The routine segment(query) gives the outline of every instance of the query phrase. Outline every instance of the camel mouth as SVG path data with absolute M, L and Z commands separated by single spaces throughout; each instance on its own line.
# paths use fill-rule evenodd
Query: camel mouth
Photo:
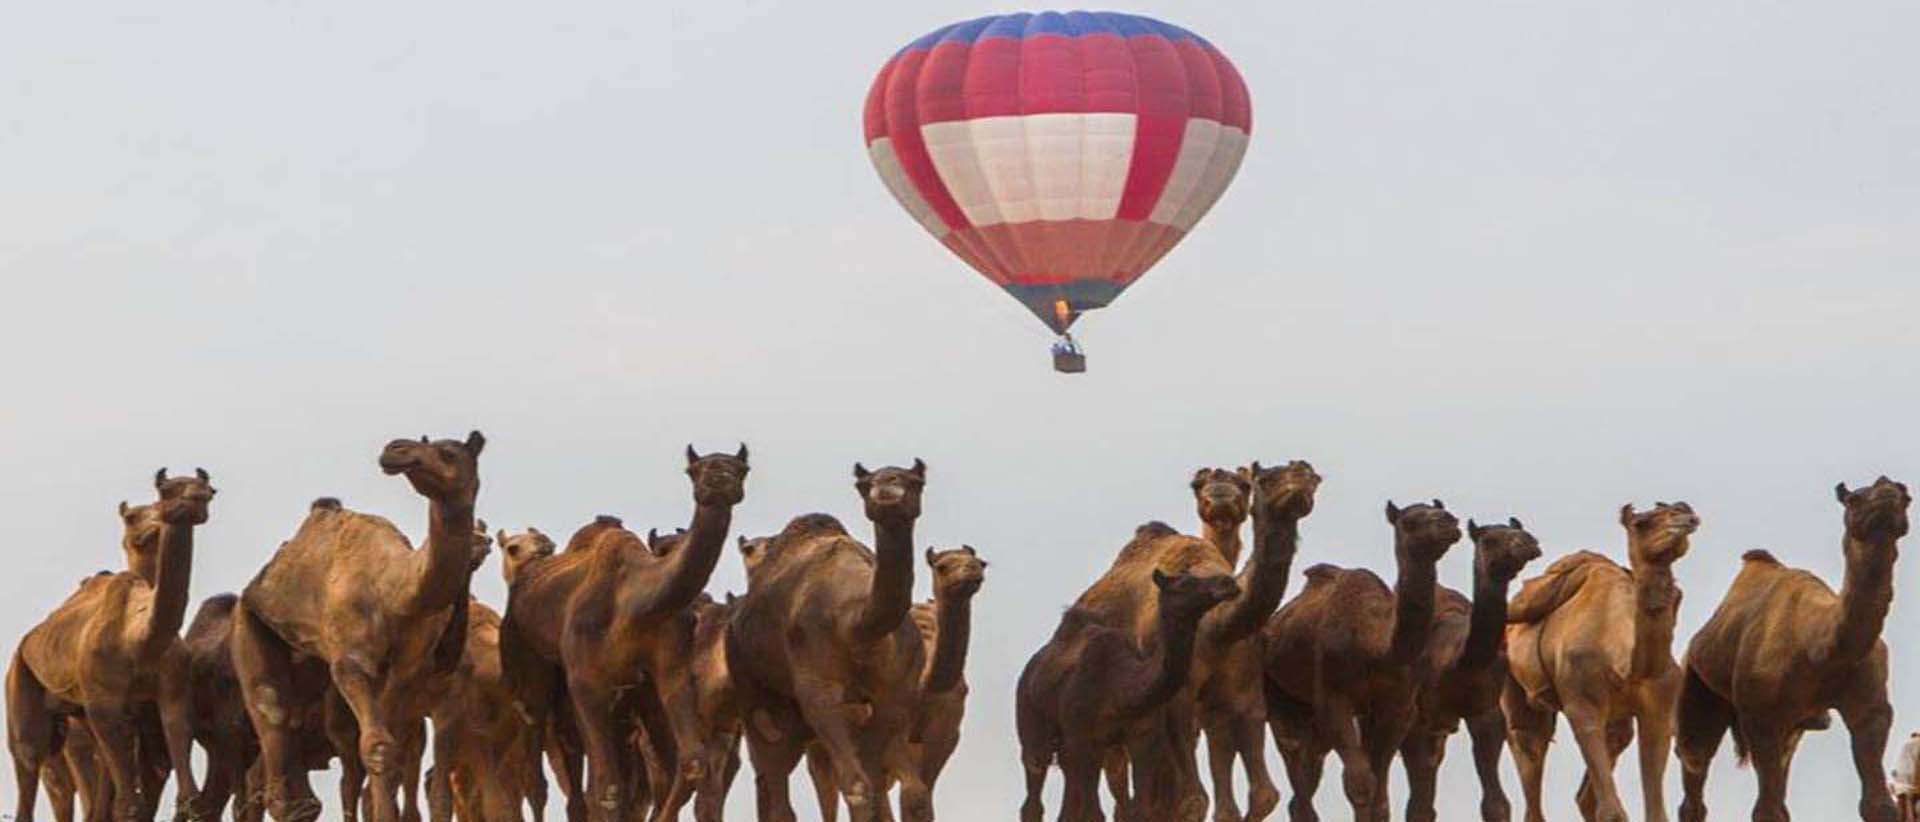
M 949 584 L 949 588 L 954 595 L 969 596 L 976 594 L 982 588 L 984 580 L 979 577 L 975 577 L 957 580 Z
M 379 460 L 379 466 L 384 473 L 390 476 L 399 474 L 419 465 L 419 460 L 405 454 L 383 453 Z
M 889 506 L 898 504 L 906 498 L 906 493 L 904 489 L 891 485 L 881 485 L 873 488 L 868 495 L 870 501 L 875 504 Z

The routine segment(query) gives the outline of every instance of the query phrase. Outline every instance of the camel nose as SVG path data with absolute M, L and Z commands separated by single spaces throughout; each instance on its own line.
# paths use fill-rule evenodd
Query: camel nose
M 894 485 L 880 485 L 873 488 L 869 495 L 872 502 L 883 504 L 890 504 L 898 502 L 906 496 L 904 490 Z

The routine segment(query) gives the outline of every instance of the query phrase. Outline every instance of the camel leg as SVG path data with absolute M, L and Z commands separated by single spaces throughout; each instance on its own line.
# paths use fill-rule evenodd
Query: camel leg
M 815 793 L 822 822 L 836 822 L 839 806 L 836 779 L 829 756 L 823 748 L 816 745 L 808 748 L 805 758 L 805 762 Z
M 1106 751 L 1102 758 L 1102 768 L 1108 789 L 1114 801 L 1116 822 L 1135 822 L 1138 817 L 1138 811 L 1135 805 L 1130 785 L 1129 765 L 1124 747 L 1114 746 Z
M 689 673 L 685 665 L 665 665 L 656 673 L 650 673 L 645 684 L 634 690 L 638 700 L 640 717 L 664 774 L 652 822 L 664 822 L 678 819 L 681 811 L 689 801 L 704 766 L 697 706 Z
M 299 746 L 291 723 L 300 707 L 293 699 L 293 675 L 290 648 L 247 610 L 244 601 L 235 609 L 231 649 L 246 711 L 259 739 L 267 807 L 276 822 L 313 822 L 321 813 L 320 803 L 314 799 L 304 770 L 298 760 Z
M 114 787 L 112 818 L 117 822 L 133 822 L 141 813 L 144 800 L 136 756 L 138 730 L 129 712 L 124 706 L 97 704 L 88 706 L 86 721 L 97 741 L 96 756 L 104 765 Z
M 1842 718 L 1849 731 L 1854 764 L 1861 783 L 1861 798 L 1858 808 L 1861 818 L 1870 822 L 1892 822 L 1899 814 L 1887 790 L 1882 762 L 1892 719 L 1892 710 L 1886 699 L 1883 684 L 1875 682 L 1865 693 L 1844 702 L 1840 707 Z
M 346 822 L 357 822 L 363 814 L 364 792 L 367 780 L 365 768 L 359 752 L 359 727 L 351 711 L 335 689 L 329 688 L 325 696 L 323 711 L 324 734 L 340 760 L 341 776 L 338 785 L 342 815 Z
M 548 733 L 545 748 L 547 761 L 564 794 L 567 822 L 588 822 L 582 778 L 583 743 L 573 722 L 571 709 L 551 713 L 547 720 Z
M 1249 803 L 1245 818 L 1246 822 L 1262 822 L 1279 806 L 1279 792 L 1269 771 L 1265 757 L 1265 743 L 1264 712 L 1257 707 L 1234 716 L 1232 722 L 1234 744 L 1247 778 L 1249 793 Z
M 1314 715 L 1317 737 L 1332 742 L 1332 750 L 1340 758 L 1343 769 L 1342 780 L 1344 790 L 1356 820 L 1371 820 L 1376 806 L 1375 789 L 1378 782 L 1372 768 L 1356 722 L 1353 707 L 1345 698 L 1329 695 L 1317 709 Z
M 1065 785 L 1059 822 L 1104 822 L 1105 818 L 1099 804 L 1098 793 L 1101 765 L 1101 752 L 1088 740 L 1067 739 L 1059 756 Z
M 837 684 L 818 679 L 799 683 L 801 713 L 830 756 L 835 776 L 852 822 L 873 822 L 881 816 L 877 805 L 884 802 L 883 782 L 871 772 L 845 707 L 847 700 Z
M 191 767 L 193 750 L 190 683 L 184 653 L 173 667 L 174 676 L 161 676 L 158 710 L 165 748 L 174 778 L 176 817 L 197 820 L 217 820 L 217 812 L 208 814 L 195 810 L 202 807 L 198 801 L 199 789 Z M 209 770 L 219 764 L 209 758 Z M 158 802 L 158 791 L 150 801 Z
M 628 783 L 631 748 L 626 735 L 617 729 L 612 695 L 603 693 L 590 683 L 577 681 L 569 684 L 569 693 L 575 709 L 576 726 L 582 734 L 586 749 L 587 796 L 591 797 L 588 809 L 592 822 L 618 822 L 627 804 L 639 802 Z
M 1519 685 L 1510 679 L 1502 693 L 1502 710 L 1506 721 L 1509 746 L 1514 756 L 1521 781 L 1526 808 L 1526 822 L 1545 822 L 1542 790 L 1545 761 L 1549 745 L 1555 732 L 1555 714 L 1535 708 Z
M 1788 761 L 1787 744 L 1788 731 L 1774 722 L 1761 721 L 1750 715 L 1739 717 L 1739 734 L 1747 743 L 1750 763 L 1755 772 L 1758 783 L 1758 790 L 1752 815 L 1753 822 L 1788 822 L 1790 817 L 1785 803 L 1786 775 Z
M 401 811 L 401 822 L 421 822 L 420 795 L 421 769 L 423 763 L 426 740 L 425 719 L 420 719 L 403 727 L 401 747 L 402 755 L 399 772 L 399 784 L 404 804 Z
M 1318 818 L 1313 802 L 1321 779 L 1324 760 L 1327 750 L 1318 738 L 1314 729 L 1311 709 L 1291 699 L 1269 682 L 1263 681 L 1266 697 L 1267 715 L 1276 749 L 1282 757 L 1293 796 L 1289 803 L 1289 818 L 1294 822 L 1317 822 Z
M 1501 711 L 1496 708 L 1466 720 L 1467 730 L 1471 739 L 1474 762 L 1482 790 L 1481 814 L 1483 822 L 1508 822 L 1512 811 L 1500 777 L 1500 762 L 1507 741 L 1505 721 Z
M 192 819 L 218 820 L 224 812 L 235 789 L 231 764 L 237 753 L 232 751 L 225 740 L 208 737 L 204 737 L 199 740 L 206 753 L 206 782 L 201 786 L 191 815 Z
M 1404 814 L 1406 822 L 1434 822 L 1436 815 L 1434 807 L 1437 775 L 1444 753 L 1445 735 L 1424 730 L 1407 734 L 1400 749 L 1409 787 L 1409 795 Z
M 1036 746 L 1023 744 L 1020 756 L 1026 790 L 1019 816 L 1020 822 L 1044 822 L 1044 789 L 1052 758 L 1052 751 Z
M 1244 822 L 1235 798 L 1233 767 L 1237 751 L 1233 737 L 1233 718 L 1226 711 L 1210 709 L 1203 711 L 1204 733 L 1213 792 L 1213 814 L 1215 822 Z
M 1620 719 L 1604 723 L 1604 750 L 1605 758 L 1604 779 L 1596 774 L 1595 769 L 1589 767 L 1583 777 L 1576 794 L 1576 802 L 1584 820 L 1612 822 L 1612 817 L 1602 815 L 1606 812 L 1602 790 L 1613 787 L 1613 767 L 1620 755 L 1633 740 L 1633 725 L 1631 719 Z M 1624 820 L 1624 805 L 1621 804 L 1620 819 Z M 1614 792 L 1617 804 L 1617 787 Z
M 42 766 L 47 765 L 54 751 L 55 724 L 58 720 L 48 707 L 48 696 L 44 687 L 16 653 L 7 671 L 6 686 L 6 701 L 9 749 L 15 765 L 17 793 L 15 819 L 19 822 L 33 822 Z
M 371 672 L 375 668 L 362 660 L 349 657 L 332 662 L 331 672 L 336 691 L 351 710 L 359 728 L 358 751 L 361 762 L 368 776 L 367 800 L 370 822 L 398 822 L 400 814 L 399 791 L 407 754 L 405 741 L 393 726 L 385 708 L 378 699 L 378 690 Z
M 1372 791 L 1372 818 L 1381 822 L 1389 822 L 1391 816 L 1389 806 L 1389 779 L 1393 757 L 1408 737 L 1414 720 L 1414 708 L 1409 704 L 1404 710 L 1376 714 L 1368 718 L 1363 724 L 1361 737 L 1370 772 L 1375 781 Z
M 1646 692 L 1651 696 L 1640 706 L 1635 723 L 1638 741 L 1638 754 L 1644 802 L 1642 818 L 1647 822 L 1668 822 L 1667 808 L 1664 794 L 1666 770 L 1673 750 L 1672 740 L 1675 732 L 1675 707 L 1679 694 L 1679 678 L 1670 677 L 1661 681 L 1649 684 Z
M 1177 781 L 1173 787 L 1177 822 L 1200 822 L 1205 818 L 1209 803 L 1200 775 L 1197 758 L 1199 743 L 1199 728 L 1198 707 L 1195 699 L 1183 696 L 1175 699 L 1167 706 L 1168 740 L 1171 746 L 1167 753 L 1176 770 Z
M 756 805 L 759 822 L 796 822 L 797 818 L 792 807 L 789 791 L 790 776 L 804 754 L 804 743 L 788 735 L 771 739 L 756 728 L 747 734 L 747 748 L 755 774 Z
M 60 757 L 50 757 L 39 771 L 40 783 L 45 789 L 48 795 L 48 806 L 51 814 L 56 822 L 74 822 L 74 802 L 76 791 L 71 772 Z

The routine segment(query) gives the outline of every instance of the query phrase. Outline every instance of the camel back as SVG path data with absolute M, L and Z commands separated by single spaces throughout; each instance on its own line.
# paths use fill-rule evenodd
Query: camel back
M 1525 582 L 1509 603 L 1507 620 L 1510 624 L 1519 623 L 1531 624 L 1543 621 L 1562 604 L 1573 596 L 1595 575 L 1617 575 L 1623 578 L 1631 578 L 1630 572 L 1603 555 L 1589 551 L 1580 551 L 1555 561 L 1543 574 Z

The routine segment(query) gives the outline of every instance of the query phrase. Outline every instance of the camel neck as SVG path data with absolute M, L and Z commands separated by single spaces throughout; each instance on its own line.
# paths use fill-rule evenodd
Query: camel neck
M 429 506 L 429 520 L 425 564 L 414 596 L 414 610 L 421 613 L 442 611 L 465 600 L 471 576 L 474 536 L 474 509 L 471 501 L 453 501 L 431 500 Z
M 193 553 L 193 536 L 195 525 L 164 523 L 160 528 L 158 559 L 152 584 L 154 597 L 142 642 L 147 655 L 158 655 L 175 638 L 183 624 L 188 600 Z
M 1203 537 L 1211 544 L 1216 547 L 1230 567 L 1237 567 L 1243 547 L 1241 535 L 1241 522 L 1237 521 L 1229 523 L 1203 520 Z
M 1677 615 L 1679 592 L 1669 564 L 1648 562 L 1633 568 L 1634 592 L 1634 646 L 1632 668 L 1637 679 L 1655 676 L 1672 663 L 1671 648 Z
M 1396 608 L 1390 648 L 1390 659 L 1397 664 L 1409 663 L 1420 656 L 1425 650 L 1431 635 L 1434 618 L 1437 583 L 1436 563 L 1419 561 L 1408 557 L 1402 549 L 1395 589 Z
M 855 640 L 864 643 L 875 642 L 890 634 L 907 618 L 912 605 L 912 590 L 914 569 L 913 544 L 913 520 L 874 520 L 876 566 L 871 579 L 870 589 L 853 628 Z
M 1892 574 L 1898 550 L 1893 540 L 1875 541 L 1860 540 L 1849 537 L 1845 543 L 1846 570 L 1841 592 L 1840 613 L 1830 640 L 1830 658 L 1842 660 L 1860 660 L 1872 651 L 1881 635 L 1893 596 Z
M 1467 670 L 1482 670 L 1494 663 L 1497 658 L 1504 635 L 1507 612 L 1508 594 L 1511 580 L 1498 578 L 1488 573 L 1476 564 L 1469 632 L 1458 667 Z
M 666 575 L 664 579 L 646 579 L 646 589 L 636 601 L 633 617 L 643 620 L 650 620 L 661 615 L 675 613 L 691 605 L 705 587 L 716 567 L 730 530 L 732 505 L 697 505 L 682 543 L 665 561 Z
M 936 615 L 936 639 L 924 687 L 928 693 L 943 693 L 952 691 L 961 684 L 970 640 L 972 596 L 945 595 L 936 591 L 935 603 Z
M 1162 640 L 1139 672 L 1132 687 L 1123 686 L 1122 693 L 1132 692 L 1135 696 L 1125 701 L 1121 708 L 1122 715 L 1129 719 L 1144 715 L 1170 700 L 1186 686 L 1191 670 L 1199 621 L 1196 616 L 1171 614 L 1163 607 L 1160 620 Z
M 1230 642 L 1245 638 L 1258 631 L 1277 607 L 1284 596 L 1292 562 L 1296 554 L 1299 535 L 1297 517 L 1255 514 L 1254 545 L 1247 565 L 1239 574 L 1241 594 L 1218 609 L 1210 636 L 1221 641 Z

